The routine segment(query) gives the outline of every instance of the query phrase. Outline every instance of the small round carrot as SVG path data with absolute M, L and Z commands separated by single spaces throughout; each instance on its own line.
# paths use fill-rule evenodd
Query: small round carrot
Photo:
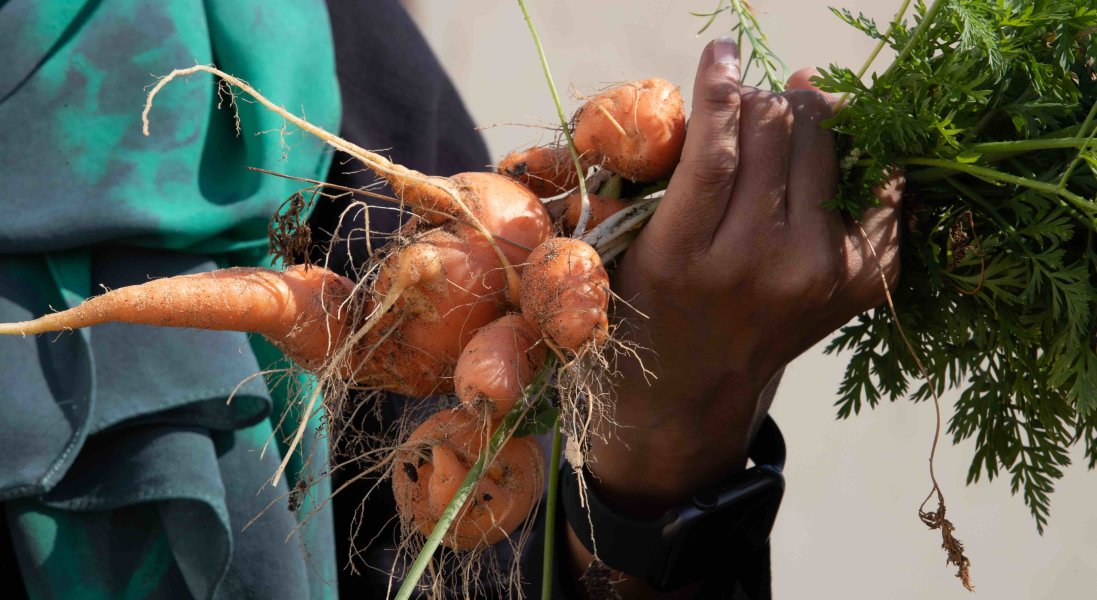
M 684 143 L 686 126 L 684 103 L 677 87 L 664 79 L 650 79 L 622 84 L 612 88 L 590 99 L 575 115 L 574 143 L 586 163 L 603 167 L 630 180 L 646 182 L 669 178 L 679 160 Z
M 438 214 L 434 210 L 442 205 L 433 200 L 423 201 L 426 197 L 434 198 L 440 189 L 448 189 L 460 202 L 461 210 L 451 207 L 442 209 L 446 218 L 435 222 L 445 222 L 455 233 L 471 242 L 486 244 L 495 253 L 498 267 L 506 278 L 507 297 L 516 299 L 518 291 L 518 276 L 529 252 L 551 235 L 551 218 L 539 198 L 526 187 L 511 179 L 498 174 L 470 172 L 443 179 L 419 175 L 391 181 L 400 181 L 392 185 L 398 197 L 425 216 Z
M 508 412 L 523 395 L 525 387 L 531 383 L 543 366 L 546 358 L 546 347 L 541 343 L 541 336 L 519 313 L 504 316 L 481 328 L 463 349 L 454 373 L 454 384 L 458 398 L 468 406 L 476 408 L 483 406 L 489 416 L 496 418 Z
M 571 154 L 567 147 L 559 146 L 536 146 L 525 150 L 516 151 L 507 155 L 498 165 L 498 173 L 508 176 L 525 185 L 539 197 L 548 197 L 555 196 L 578 186 L 578 176 Z
M 374 291 L 381 297 L 376 314 L 363 326 L 372 328 L 361 351 L 360 368 L 352 378 L 362 384 L 413 396 L 453 392 L 452 375 L 461 351 L 477 331 L 503 314 L 505 305 L 503 273 L 491 249 L 478 238 L 465 239 L 444 228 L 435 228 L 418 235 L 411 244 L 392 253 L 385 261 L 374 285 Z M 429 278 L 415 278 L 413 271 L 431 274 Z
M 463 173 L 448 179 L 467 207 L 494 236 L 490 240 L 481 235 L 479 228 L 456 216 L 442 225 L 413 236 L 411 245 L 393 251 L 386 259 L 372 289 L 378 298 L 375 311 L 359 329 L 360 349 L 353 363 L 359 366 L 349 377 L 361 384 L 413 396 L 453 392 L 453 373 L 461 351 L 477 330 L 502 315 L 508 302 L 517 303 L 518 285 L 510 282 L 508 272 L 519 273 L 531 250 L 551 236 L 551 220 L 541 201 L 521 184 L 493 173 Z
M 552 221 L 542 201 L 525 187 L 509 178 L 497 174 L 471 172 L 455 175 L 451 179 L 457 185 L 470 209 L 493 235 L 495 240 L 512 265 L 520 272 L 530 252 L 552 235 Z M 454 225 L 462 232 L 462 236 L 469 239 L 478 238 L 473 229 L 459 220 Z
M 609 279 L 597 251 L 579 239 L 557 237 L 549 240 L 534 250 L 522 275 L 521 306 L 523 316 L 561 347 L 577 353 L 588 343 L 600 344 L 608 337 L 608 321 Z
M 463 408 L 437 412 L 416 429 L 396 452 L 392 478 L 394 495 L 400 516 L 423 535 L 429 535 L 486 444 L 490 431 L 479 418 Z M 453 549 L 468 550 L 497 543 L 515 531 L 529 515 L 541 496 L 543 483 L 542 449 L 531 436 L 507 440 L 487 468 L 474 493 L 443 540 L 443 544 Z

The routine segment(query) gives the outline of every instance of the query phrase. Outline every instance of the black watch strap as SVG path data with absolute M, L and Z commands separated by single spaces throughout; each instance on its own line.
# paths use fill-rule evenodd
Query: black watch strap
M 591 488 L 586 490 L 587 507 L 582 506 L 576 474 L 570 465 L 563 464 L 561 476 L 561 499 L 566 518 L 579 539 L 589 551 L 594 551 L 596 541 L 598 557 L 610 568 L 642 578 L 659 591 L 675 590 L 708 575 L 732 576 L 736 564 L 753 564 L 750 558 L 765 549 L 784 490 L 783 470 L 785 459 L 785 443 L 776 423 L 767 415 L 747 453 L 754 464 L 751 468 L 736 473 L 723 482 L 693 495 L 688 502 L 667 512 L 659 519 L 639 520 L 620 513 L 604 503 Z

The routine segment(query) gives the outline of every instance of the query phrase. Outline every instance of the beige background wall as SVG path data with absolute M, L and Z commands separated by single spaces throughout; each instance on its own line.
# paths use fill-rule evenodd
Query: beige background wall
M 926 465 L 934 418 L 932 405 L 894 404 L 846 421 L 835 421 L 833 405 L 844 358 L 824 356 L 818 346 L 791 364 L 773 410 L 789 441 L 788 491 L 774 536 L 774 586 L 778 598 L 894 598 L 899 599 L 970 598 L 945 566 L 938 533 L 926 531 L 915 512 L 929 488 Z M 1097 473 L 1088 472 L 1081 462 L 1069 470 L 1054 497 L 1048 533 L 1039 537 L 1021 500 L 1010 496 L 1007 480 L 964 487 L 971 445 L 943 446 L 937 468 L 959 538 L 967 544 L 979 599 L 1097 599 Z M 702 21 L 687 13 L 711 9 L 716 0 L 529 0 L 558 85 L 589 91 L 615 81 L 659 75 L 680 83 L 688 96 L 698 52 L 711 37 L 726 30 L 730 22 L 724 17 L 703 38 L 693 35 Z M 551 122 L 555 115 L 526 26 L 514 0 L 419 0 L 411 4 L 425 34 L 457 84 L 478 124 Z M 755 4 L 774 47 L 792 68 L 830 62 L 858 66 L 871 49 L 867 39 L 841 25 L 825 8 L 835 3 L 887 21 L 898 0 L 756 0 Z M 484 132 L 495 157 L 539 139 L 538 129 L 500 125 Z

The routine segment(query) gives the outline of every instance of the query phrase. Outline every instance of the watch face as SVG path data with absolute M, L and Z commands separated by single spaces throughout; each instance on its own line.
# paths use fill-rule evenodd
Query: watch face
M 778 470 L 763 467 L 755 467 L 731 484 L 698 495 L 690 505 L 679 510 L 677 518 L 663 529 L 661 550 L 656 557 L 648 574 L 648 583 L 663 591 L 676 589 L 700 578 L 723 572 L 731 573 L 731 567 L 763 549 L 769 537 L 783 495 L 784 481 Z

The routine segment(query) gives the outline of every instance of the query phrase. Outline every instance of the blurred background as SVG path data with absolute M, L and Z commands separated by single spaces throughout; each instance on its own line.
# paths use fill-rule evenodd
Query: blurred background
M 789 447 L 786 497 L 773 535 L 774 589 L 777 598 L 831 598 L 958 599 L 970 597 L 945 561 L 939 532 L 929 532 L 917 517 L 917 508 L 930 489 L 927 461 L 935 420 L 932 404 L 891 403 L 848 420 L 836 421 L 833 406 L 845 359 L 822 354 L 824 342 L 795 361 L 788 369 L 773 411 L 784 431 Z M 1050 523 L 1041 537 L 1020 497 L 1010 496 L 1008 477 L 967 487 L 964 483 L 974 444 L 953 446 L 944 441 L 938 453 L 937 472 L 958 537 L 966 544 L 978 597 L 1000 599 L 1097 599 L 1097 474 L 1087 471 L 1079 451 L 1053 497 Z M 729 30 L 732 20 L 722 15 L 704 35 L 696 35 L 704 20 L 689 13 L 712 11 L 717 0 L 529 0 L 530 8 L 559 88 L 589 93 L 615 81 L 661 76 L 681 84 L 688 106 L 696 59 L 708 40 Z M 495 157 L 551 136 L 542 129 L 515 125 L 554 125 L 555 113 L 530 36 L 514 0 L 407 1 L 409 8 L 461 93 Z M 868 38 L 842 24 L 826 8 L 832 3 L 876 18 L 883 29 L 900 2 L 874 0 L 754 0 L 754 5 L 772 46 L 790 68 L 835 63 L 857 68 L 872 50 Z M 571 113 L 579 104 L 571 94 L 564 109 Z M 885 69 L 891 56 L 882 54 L 875 66 Z M 944 405 L 944 419 L 951 417 L 950 395 Z

